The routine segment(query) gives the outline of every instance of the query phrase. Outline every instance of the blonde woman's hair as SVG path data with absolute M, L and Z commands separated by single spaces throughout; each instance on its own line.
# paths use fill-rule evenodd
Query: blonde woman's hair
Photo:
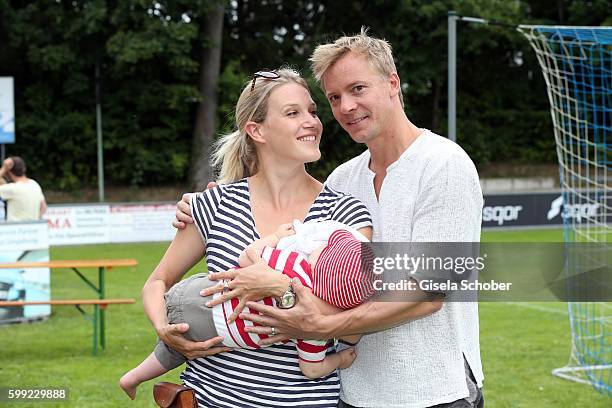
M 215 143 L 212 159 L 213 166 L 220 168 L 218 180 L 219 183 L 230 183 L 255 174 L 259 169 L 259 163 L 255 143 L 245 131 L 246 124 L 250 121 L 261 123 L 265 120 L 268 110 L 268 104 L 270 93 L 277 87 L 285 84 L 294 83 L 300 85 L 309 90 L 308 85 L 296 70 L 284 67 L 275 71 L 280 77 L 276 79 L 255 78 L 254 88 L 252 80 L 247 82 L 238 100 L 235 110 L 235 131 L 224 135 Z
M 386 78 L 393 73 L 397 73 L 390 44 L 385 40 L 372 37 L 367 34 L 369 28 L 362 26 L 360 34 L 352 36 L 344 36 L 331 43 L 318 45 L 309 60 L 311 63 L 311 69 L 316 79 L 325 91 L 325 85 L 323 79 L 325 72 L 337 62 L 341 58 L 345 55 L 350 52 L 360 55 L 365 56 L 371 68 L 382 76 Z M 404 107 L 403 96 L 400 87 L 399 97 L 402 108 Z

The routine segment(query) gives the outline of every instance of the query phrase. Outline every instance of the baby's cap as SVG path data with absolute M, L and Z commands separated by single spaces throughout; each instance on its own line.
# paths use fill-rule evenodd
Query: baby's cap
M 346 309 L 357 306 L 371 297 L 374 293 L 373 282 L 374 278 L 373 269 L 373 263 L 374 255 L 367 243 L 363 243 L 358 240 L 349 232 L 345 230 L 336 230 L 331 235 L 328 241 L 328 245 L 323 249 L 312 271 L 313 281 L 313 291 L 316 296 L 339 308 Z

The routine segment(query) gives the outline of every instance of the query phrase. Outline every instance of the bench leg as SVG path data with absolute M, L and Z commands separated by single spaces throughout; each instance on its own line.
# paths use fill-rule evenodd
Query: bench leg
M 98 305 L 94 305 L 93 310 L 93 337 L 92 335 L 93 345 L 92 351 L 93 357 L 97 355 L 98 341 L 98 337 L 99 315 L 99 307 Z
M 105 308 L 101 308 L 100 313 L 100 345 L 103 350 L 105 349 Z M 104 267 L 100 267 L 98 271 L 99 277 L 99 297 L 101 300 L 105 298 L 105 271 Z

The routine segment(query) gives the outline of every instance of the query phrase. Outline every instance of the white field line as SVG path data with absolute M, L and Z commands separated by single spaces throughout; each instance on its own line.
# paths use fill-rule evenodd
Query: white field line
M 536 310 L 544 312 L 558 314 L 567 316 L 567 311 L 566 309 L 562 310 L 557 309 L 528 303 L 518 302 L 502 302 L 505 304 L 512 305 L 529 309 Z

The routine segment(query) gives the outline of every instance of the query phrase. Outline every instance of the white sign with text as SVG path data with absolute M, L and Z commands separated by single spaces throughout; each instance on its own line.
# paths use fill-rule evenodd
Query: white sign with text
M 109 228 L 110 212 L 109 205 L 72 205 L 70 206 L 49 206 L 49 207 L 44 217 L 47 219 L 49 227 L 49 237 L 51 245 L 69 245 L 106 243 L 110 242 L 109 235 Z

